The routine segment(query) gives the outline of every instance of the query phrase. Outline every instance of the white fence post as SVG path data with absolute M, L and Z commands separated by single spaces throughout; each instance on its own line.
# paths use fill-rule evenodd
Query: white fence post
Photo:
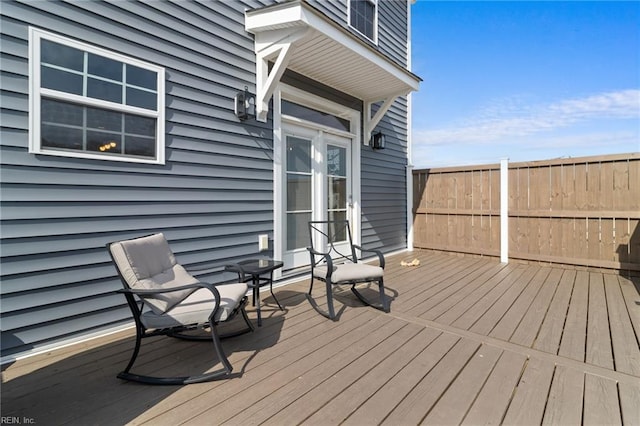
M 508 202 L 509 198 L 508 185 L 508 158 L 502 158 L 500 165 L 500 245 L 500 258 L 502 263 L 508 263 L 508 254 L 509 232 L 508 225 L 509 221 L 508 214 Z

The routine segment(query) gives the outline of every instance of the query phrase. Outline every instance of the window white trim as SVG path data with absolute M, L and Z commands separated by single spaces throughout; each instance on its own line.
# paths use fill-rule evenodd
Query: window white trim
M 347 0 L 347 22 L 348 26 L 362 36 L 376 45 L 378 45 L 379 13 L 379 9 L 378 0 L 360 0 L 362 1 L 366 1 L 374 5 L 374 9 L 373 35 L 373 38 L 371 38 L 365 34 L 356 27 L 351 24 L 351 16 L 352 12 L 351 7 L 351 0 Z
M 165 164 L 165 79 L 164 68 L 62 36 L 29 26 L 29 153 L 78 158 L 128 162 L 140 163 Z M 134 114 L 156 119 L 156 158 L 148 158 L 121 154 L 117 155 L 106 153 L 57 149 L 41 146 L 41 101 L 43 97 L 50 99 L 73 103 L 83 106 L 95 107 L 117 112 Z M 157 101 L 155 110 L 145 109 L 50 89 L 41 87 L 41 40 L 47 40 L 70 47 L 154 72 L 157 77 L 156 85 Z

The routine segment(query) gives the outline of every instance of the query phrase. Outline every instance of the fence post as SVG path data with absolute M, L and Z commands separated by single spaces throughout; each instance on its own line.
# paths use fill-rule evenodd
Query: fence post
M 508 222 L 509 224 L 508 211 L 509 190 L 508 185 L 508 158 L 502 158 L 500 165 L 500 259 L 502 263 L 508 263 L 508 249 L 509 235 Z

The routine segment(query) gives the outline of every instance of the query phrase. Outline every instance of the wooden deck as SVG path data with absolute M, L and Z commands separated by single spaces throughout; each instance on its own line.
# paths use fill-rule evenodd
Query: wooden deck
M 340 320 L 334 323 L 318 315 L 304 298 L 307 281 L 275 290 L 286 311 L 281 313 L 265 293 L 263 309 L 264 325 L 253 333 L 222 342 L 235 371 L 230 379 L 181 387 L 155 387 L 123 382 L 114 377 L 127 363 L 133 344 L 132 332 L 124 332 L 5 365 L 2 374 L 2 417 L 16 417 L 24 424 L 31 420 L 37 424 L 138 424 L 165 425 L 186 424 L 354 425 L 471 424 L 640 424 L 640 280 L 611 274 L 513 263 L 506 266 L 486 259 L 419 252 L 389 258 L 385 276 L 388 294 L 392 299 L 390 315 L 360 305 L 347 287 L 337 298 Z M 205 343 L 160 338 L 144 343 L 137 370 L 172 372 L 185 365 L 192 373 L 214 368 L 210 347 Z M 416 257 L 422 262 L 419 267 L 401 267 L 399 261 Z

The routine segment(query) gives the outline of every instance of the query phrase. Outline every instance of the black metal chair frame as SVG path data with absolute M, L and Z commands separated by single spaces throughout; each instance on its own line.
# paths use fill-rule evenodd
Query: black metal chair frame
M 390 309 L 385 293 L 383 276 L 365 277 L 354 280 L 335 281 L 332 276 L 335 269 L 339 267 L 339 261 L 357 264 L 359 259 L 355 251 L 373 253 L 377 256 L 380 268 L 384 270 L 385 260 L 381 251 L 374 249 L 365 249 L 353 243 L 348 220 L 336 220 L 332 221 L 309 221 L 309 234 L 311 246 L 306 248 L 310 252 L 311 264 L 311 277 L 310 288 L 306 296 L 314 309 L 324 316 L 332 320 L 336 320 L 336 316 L 333 301 L 332 287 L 336 285 L 351 285 L 351 292 L 364 304 L 389 313 Z M 322 310 L 312 297 L 314 278 L 325 282 L 327 298 L 328 311 Z M 372 303 L 357 290 L 356 284 L 377 282 L 379 291 L 379 304 Z M 325 253 L 314 248 L 314 235 L 326 237 L 327 249 Z M 344 239 L 336 242 L 335 237 L 339 235 L 339 231 L 344 231 L 349 252 L 344 253 L 336 247 L 336 243 L 345 243 Z M 326 266 L 327 271 L 325 277 L 315 277 L 314 270 L 320 266 Z
M 232 320 L 239 312 L 247 325 L 246 329 L 226 334 L 219 334 L 217 329 L 219 322 L 214 319 L 220 307 L 221 295 L 214 285 L 202 282 L 163 290 L 147 290 L 130 288 L 117 265 L 110 248 L 113 243 L 108 243 L 107 247 L 124 288 L 116 291 L 124 295 L 135 320 L 136 332 L 136 338 L 135 347 L 129 362 L 125 369 L 116 376 L 121 379 L 155 385 L 181 385 L 205 382 L 229 375 L 234 370 L 222 348 L 221 339 L 232 337 L 251 332 L 254 328 L 247 315 L 245 308 L 248 299 L 246 295 L 231 314 L 224 321 Z M 178 377 L 160 377 L 136 374 L 130 371 L 140 351 L 142 339 L 157 336 L 167 336 L 185 340 L 202 341 L 212 341 L 217 356 L 222 365 L 221 369 L 199 375 Z M 141 321 L 141 317 L 144 307 L 144 296 L 200 288 L 206 288 L 213 294 L 215 301 L 215 306 L 206 323 L 191 324 L 161 329 L 147 329 Z M 195 335 L 183 334 L 188 331 L 201 330 L 209 327 L 211 336 L 203 335 Z M 237 265 L 240 270 L 239 275 L 244 276 L 241 267 Z

